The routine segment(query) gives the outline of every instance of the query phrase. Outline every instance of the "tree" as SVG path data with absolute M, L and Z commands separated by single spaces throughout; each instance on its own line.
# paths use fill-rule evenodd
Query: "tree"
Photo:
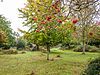
M 6 42 L 6 37 L 5 33 L 1 30 L 0 31 L 0 47 L 1 47 L 4 45 L 2 44 Z
M 88 37 L 87 35 L 88 39 L 88 42 L 87 40 L 88 44 L 97 46 L 98 48 L 100 44 L 100 38 L 99 37 L 100 33 L 98 32 L 100 32 L 100 28 L 98 24 L 95 24 L 91 26 L 88 28 Z
M 45 1 L 38 0 L 34 1 L 32 0 L 28 0 L 25 8 L 19 9 L 19 12 L 20 10 L 22 16 L 21 17 L 21 18 L 25 18 L 26 19 L 23 23 L 24 25 L 29 27 L 30 28 L 28 32 L 29 32 L 32 38 L 36 44 L 39 43 L 37 44 L 41 43 L 41 44 L 46 46 L 47 48 L 47 60 L 49 60 L 50 47 L 58 44 L 59 43 L 63 42 L 65 40 L 65 36 L 68 36 L 66 35 L 70 33 L 67 32 L 70 32 L 72 28 L 73 31 L 74 25 L 76 22 L 77 24 L 77 19 L 76 21 L 72 19 L 69 20 L 68 18 L 66 21 L 66 17 L 68 16 L 64 15 L 64 11 L 65 7 L 63 6 L 61 6 L 61 1 L 59 0 L 55 1 L 51 0 L 43 0 Z M 69 25 L 69 29 L 68 27 Z
M 76 17 L 78 17 L 79 21 L 78 24 L 80 25 L 82 33 L 82 37 L 80 38 L 82 38 L 83 50 L 83 54 L 85 54 L 85 48 L 87 43 L 86 42 L 88 38 L 87 35 L 88 37 L 87 31 L 88 33 L 88 27 L 89 25 L 93 25 L 95 19 L 98 19 L 100 12 L 100 8 L 99 10 L 100 5 L 100 1 L 98 0 L 65 0 L 67 1 L 62 0 L 62 1 L 65 6 L 66 4 L 69 9 L 69 11 L 70 13 L 68 14 Z
M 11 24 L 10 21 L 7 21 L 7 19 L 4 16 L 0 15 L 0 33 L 1 33 L 2 37 L 4 36 L 4 37 L 6 37 L 6 41 L 5 38 L 0 39 L 0 42 L 1 40 L 5 40 L 4 43 L 7 43 L 7 44 L 12 45 L 14 41 L 14 36 L 13 35 L 12 29 L 10 28 L 10 25 Z M 2 43 L 3 43 L 3 42 Z

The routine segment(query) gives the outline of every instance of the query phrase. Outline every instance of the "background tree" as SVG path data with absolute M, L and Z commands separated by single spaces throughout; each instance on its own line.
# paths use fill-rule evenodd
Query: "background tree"
M 78 25 L 80 25 L 82 33 L 82 37 L 80 38 L 82 38 L 83 50 L 83 54 L 85 54 L 85 53 L 86 42 L 88 38 L 87 35 L 88 37 L 87 31 L 88 33 L 88 27 L 89 25 L 93 25 L 94 22 L 97 17 L 97 20 L 100 16 L 99 13 L 100 15 L 100 8 L 99 10 L 100 2 L 99 0 L 65 0 L 67 1 L 62 0 L 63 4 L 63 5 L 67 5 L 68 8 L 70 13 L 68 14 L 76 17 L 79 19 Z
M 2 34 L 1 35 L 5 35 L 6 38 L 5 45 L 6 44 L 12 45 L 15 40 L 14 38 L 13 31 L 10 27 L 10 24 L 12 24 L 8 21 L 7 20 L 4 16 L 0 15 L 0 31 Z M 0 40 L 0 41 L 4 39 L 5 39 L 5 38 L 1 39 Z M 2 36 L 2 37 L 3 37 L 4 36 Z
M 88 39 L 88 44 L 93 45 L 99 47 L 100 45 L 100 35 L 99 37 L 100 33 L 100 28 L 98 24 L 95 24 L 89 27 L 88 28 L 88 37 L 87 35 Z
M 6 35 L 1 29 L 0 32 L 0 49 L 6 41 Z

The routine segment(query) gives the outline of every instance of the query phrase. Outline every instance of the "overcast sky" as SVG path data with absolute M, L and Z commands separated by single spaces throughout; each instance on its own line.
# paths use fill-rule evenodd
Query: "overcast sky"
M 20 8 L 24 7 L 24 2 L 25 4 L 26 0 L 5 0 L 2 2 L 0 2 L 0 16 L 2 14 L 4 16 L 12 23 L 11 26 L 14 30 L 15 31 L 17 31 L 18 28 L 22 29 L 26 29 L 24 30 L 28 29 L 26 27 L 22 27 L 22 19 L 18 18 L 19 15 L 18 8 Z M 0 0 L 0 1 L 1 1 L 2 0 Z

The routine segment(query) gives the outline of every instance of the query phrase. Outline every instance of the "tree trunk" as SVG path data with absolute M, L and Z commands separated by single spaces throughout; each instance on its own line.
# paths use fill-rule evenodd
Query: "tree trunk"
M 68 49 L 72 48 L 70 46 L 70 42 L 68 45 Z
M 47 60 L 49 60 L 50 49 L 50 45 L 48 43 L 47 45 Z
M 85 27 L 83 27 L 83 34 L 82 32 L 83 38 L 83 50 L 82 54 L 85 54 Z
M 85 48 L 88 49 L 89 38 L 88 37 L 88 26 L 86 24 L 86 43 Z
M 36 43 L 36 50 L 40 50 L 39 47 L 38 43 L 37 45 Z
M 83 41 L 83 50 L 82 54 L 85 54 L 85 43 Z

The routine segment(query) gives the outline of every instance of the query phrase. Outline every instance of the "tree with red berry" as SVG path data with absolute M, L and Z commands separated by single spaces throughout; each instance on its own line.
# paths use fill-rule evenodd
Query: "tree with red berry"
M 81 42 L 83 45 L 83 53 L 81 54 L 85 54 L 85 47 L 87 46 L 88 34 L 88 30 L 89 26 L 93 25 L 95 21 L 95 19 L 98 19 L 100 14 L 100 11 L 98 7 L 100 7 L 100 1 L 98 0 L 65 0 L 67 1 L 62 0 L 63 5 L 65 5 L 69 8 L 69 12 L 71 12 L 68 14 L 76 17 L 79 19 L 78 25 L 80 28 L 79 32 L 80 30 L 81 32 L 79 34 L 82 32 L 82 35 L 80 37 L 82 38 L 79 38 L 83 40 Z M 73 23 L 76 23 L 77 21 L 78 20 L 73 20 Z M 93 33 L 90 33 L 90 35 L 93 35 Z
M 61 5 L 61 1 L 59 0 L 56 1 L 50 0 L 43 1 L 39 0 L 38 1 L 28 0 L 26 5 L 25 8 L 19 9 L 19 12 L 20 10 L 22 17 L 20 18 L 25 18 L 26 20 L 22 23 L 25 25 L 29 27 L 30 27 L 29 32 L 34 34 L 31 34 L 31 37 L 32 35 L 34 39 L 32 40 L 36 40 L 37 38 L 38 42 L 41 41 L 42 45 L 45 45 L 47 49 L 47 60 L 49 60 L 50 47 L 56 45 L 60 42 L 65 40 L 67 39 L 63 39 L 67 36 L 67 32 L 69 35 L 68 31 L 70 30 L 70 33 L 72 29 L 73 31 L 74 24 L 78 21 L 74 20 L 73 22 L 70 20 L 69 19 L 70 23 L 67 23 L 67 20 L 65 23 L 66 17 L 67 16 L 63 15 L 62 11 L 63 13 L 64 9 Z M 38 40 L 41 39 L 43 40 Z M 38 38 L 37 36 L 38 34 Z M 34 43 L 36 43 L 35 41 Z M 68 27 L 69 26 L 71 27 Z

